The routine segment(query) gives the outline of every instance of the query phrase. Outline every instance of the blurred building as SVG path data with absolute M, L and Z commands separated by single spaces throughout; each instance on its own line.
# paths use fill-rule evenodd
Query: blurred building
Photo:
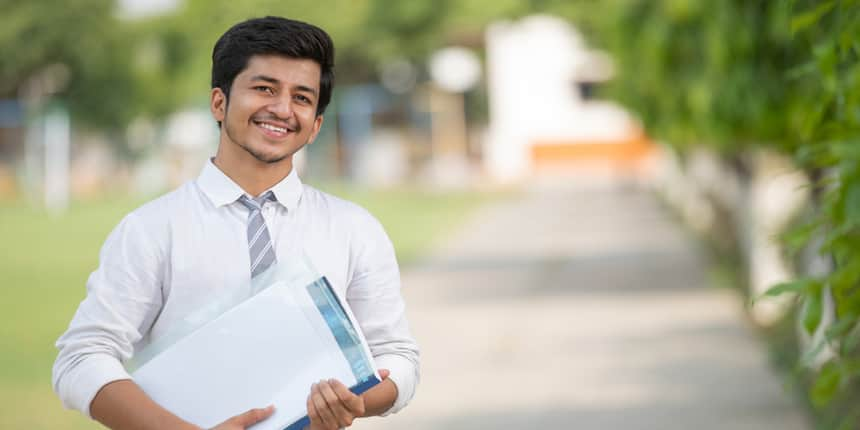
M 479 181 L 515 182 L 543 172 L 580 171 L 597 166 L 615 172 L 635 172 L 652 149 L 636 120 L 617 104 L 593 99 L 594 87 L 613 77 L 612 63 L 606 54 L 588 48 L 581 35 L 565 20 L 548 16 L 533 16 L 514 22 L 498 22 L 488 27 L 482 44 L 480 36 L 464 47 L 444 47 L 428 59 L 430 80 L 420 64 L 399 58 L 380 66 L 379 82 L 369 81 L 337 86 L 322 132 L 314 143 L 298 154 L 297 167 L 311 180 L 343 179 L 369 186 L 391 186 L 415 181 L 438 186 L 467 187 Z M 45 194 L 46 199 L 62 202 L 75 197 L 127 191 L 152 194 L 169 189 L 193 177 L 217 146 L 218 131 L 204 106 L 191 106 L 160 119 L 137 118 L 123 131 L 90 130 L 68 121 L 49 121 L 26 110 L 19 101 L 0 102 L 0 196 Z M 481 65 L 480 49 L 487 51 Z M 58 198 L 48 199 L 51 189 Z
M 549 16 L 531 16 L 516 22 L 497 22 L 486 30 L 487 70 L 490 120 L 484 151 L 484 163 L 488 174 L 494 179 L 505 182 L 515 181 L 531 174 L 551 170 L 569 170 L 573 168 L 606 167 L 628 171 L 636 168 L 638 162 L 649 154 L 651 147 L 637 122 L 623 108 L 612 102 L 592 100 L 594 86 L 611 78 L 612 64 L 607 54 L 588 48 L 580 34 L 567 21 Z

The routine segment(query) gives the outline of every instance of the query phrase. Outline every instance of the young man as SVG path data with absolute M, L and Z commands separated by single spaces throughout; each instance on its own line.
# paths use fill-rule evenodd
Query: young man
M 413 395 L 418 377 L 418 349 L 409 332 L 400 291 L 399 272 L 391 243 L 379 223 L 363 209 L 302 184 L 292 166 L 292 155 L 317 137 L 333 86 L 333 43 L 326 33 L 313 25 L 282 18 L 269 17 L 237 23 L 218 40 L 213 51 L 211 110 L 221 130 L 217 155 L 208 162 L 198 178 L 128 214 L 108 237 L 100 254 L 100 265 L 87 282 L 87 293 L 67 331 L 58 341 L 59 354 L 53 369 L 53 387 L 67 407 L 74 408 L 112 428 L 157 429 L 196 428 L 149 399 L 121 365 L 138 351 L 170 330 L 170 326 L 217 295 L 239 287 L 283 256 L 304 252 L 351 307 L 367 340 L 384 381 L 358 397 L 337 380 L 321 381 L 310 388 L 307 405 L 312 429 L 334 429 L 350 425 L 354 418 L 391 413 L 403 408 Z M 272 414 L 271 407 L 247 411 L 227 420 L 216 428 L 240 430 Z M 223 411 L 226 417 L 243 411 Z

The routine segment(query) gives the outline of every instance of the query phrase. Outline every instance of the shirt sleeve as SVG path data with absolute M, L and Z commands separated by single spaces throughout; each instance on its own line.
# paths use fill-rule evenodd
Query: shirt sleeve
M 395 383 L 398 393 L 395 403 L 384 415 L 395 413 L 407 405 L 414 395 L 419 378 L 419 348 L 411 335 L 405 313 L 405 306 L 400 290 L 400 275 L 393 247 L 383 228 L 375 218 L 367 214 L 368 219 L 364 220 L 357 230 L 359 233 L 351 247 L 354 251 L 354 273 L 347 289 L 347 300 L 365 336 L 377 367 L 390 370 L 389 378 Z
M 59 353 L 53 367 L 52 377 L 53 387 L 66 408 L 75 409 L 89 417 L 91 401 L 103 386 L 115 380 L 132 379 L 121 364 L 132 356 L 135 342 L 140 341 L 155 319 L 162 305 L 163 251 L 158 236 L 147 230 L 141 218 L 132 213 L 125 217 L 108 237 L 100 252 L 100 265 L 90 276 L 87 282 L 87 295 L 78 308 L 67 330 L 56 343 Z

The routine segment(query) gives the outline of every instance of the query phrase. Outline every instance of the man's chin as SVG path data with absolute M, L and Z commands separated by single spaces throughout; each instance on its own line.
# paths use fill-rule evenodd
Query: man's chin
M 259 151 L 243 146 L 246 151 L 256 159 L 261 162 L 269 164 L 275 164 L 283 161 L 291 157 L 291 154 L 269 154 Z
M 275 164 L 281 162 L 290 157 L 289 155 L 284 155 L 270 156 L 259 154 L 251 154 L 259 161 L 269 164 Z

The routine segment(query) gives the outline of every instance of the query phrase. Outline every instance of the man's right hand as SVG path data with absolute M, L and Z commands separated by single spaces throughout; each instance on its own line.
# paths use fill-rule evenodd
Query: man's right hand
M 265 408 L 251 409 L 244 413 L 235 416 L 214 427 L 212 430 L 244 430 L 250 426 L 268 418 L 274 411 L 274 406 L 271 405 Z

